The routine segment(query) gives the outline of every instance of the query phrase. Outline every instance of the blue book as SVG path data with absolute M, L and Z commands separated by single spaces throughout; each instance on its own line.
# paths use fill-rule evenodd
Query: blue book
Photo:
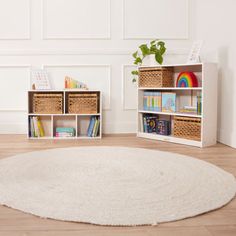
M 65 132 L 74 133 L 75 131 L 75 129 L 71 127 L 57 127 L 56 130 L 56 132 Z
M 87 136 L 92 137 L 93 131 L 93 130 L 95 123 L 96 120 L 94 116 L 93 115 L 90 119 L 90 123 L 88 129 Z
M 145 134 L 147 131 L 147 125 L 146 118 L 147 117 L 143 116 L 143 127 Z

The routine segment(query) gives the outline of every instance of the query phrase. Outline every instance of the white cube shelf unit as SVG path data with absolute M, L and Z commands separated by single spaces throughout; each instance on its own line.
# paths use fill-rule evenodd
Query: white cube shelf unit
M 32 90 L 28 91 L 28 138 L 31 139 L 101 139 L 102 135 L 102 95 L 101 91 L 93 90 L 83 90 L 69 89 L 67 90 Z M 73 112 L 69 111 L 68 96 L 70 94 L 97 94 L 97 112 L 87 113 Z M 59 112 L 51 112 L 48 109 L 46 113 L 40 112 L 34 112 L 33 103 L 33 98 L 34 94 L 59 94 L 62 96 L 61 107 L 62 111 L 58 113 Z M 44 132 L 44 137 L 32 137 L 31 132 L 30 117 L 38 117 L 42 125 Z M 87 133 L 90 121 L 90 118 L 93 116 L 100 120 L 97 136 L 93 137 L 88 136 Z M 56 137 L 56 127 L 65 128 L 74 128 L 75 132 L 74 136 L 68 137 Z
M 174 87 L 160 87 L 156 88 L 142 87 L 138 87 L 138 125 L 137 136 L 139 137 L 176 143 L 195 146 L 198 147 L 204 147 L 216 144 L 217 122 L 217 64 L 213 63 L 199 63 L 195 64 L 179 64 L 165 65 L 159 66 L 166 68 L 170 67 L 173 69 L 174 83 Z M 176 112 L 168 113 L 170 112 L 152 111 L 144 110 L 143 101 L 144 93 L 145 91 L 164 92 L 172 92 L 176 93 Z M 201 120 L 201 124 L 200 139 L 198 140 L 174 136 L 173 132 L 174 116 L 197 118 Z M 143 126 L 143 116 L 146 114 L 155 114 L 160 117 L 157 118 L 170 121 L 171 127 L 171 135 L 161 135 L 154 132 L 149 133 L 144 131 Z M 176 81 L 180 72 L 194 72 L 198 80 L 198 87 L 175 87 Z M 196 101 L 196 94 L 201 93 L 201 114 L 193 113 L 193 114 L 181 112 L 179 110 L 181 105 L 192 106 Z

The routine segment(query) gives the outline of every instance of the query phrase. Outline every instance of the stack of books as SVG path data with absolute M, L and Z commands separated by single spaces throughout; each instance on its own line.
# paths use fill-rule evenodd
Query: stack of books
M 191 106 L 183 106 L 182 110 L 181 108 L 180 111 L 180 112 L 184 113 L 195 114 L 197 113 L 197 107 Z
M 87 132 L 87 136 L 90 137 L 97 137 L 99 135 L 100 119 L 98 116 L 91 116 Z
M 35 116 L 31 116 L 29 119 L 29 136 L 32 137 L 41 137 L 45 136 L 44 130 L 41 122 L 39 117 Z
M 161 96 L 161 92 L 155 92 L 149 91 L 145 91 L 144 93 L 143 102 L 143 106 L 144 110 L 153 111 L 161 111 L 161 102 L 162 98 Z
M 71 127 L 57 127 L 56 130 L 56 137 L 74 137 L 75 135 L 75 129 Z

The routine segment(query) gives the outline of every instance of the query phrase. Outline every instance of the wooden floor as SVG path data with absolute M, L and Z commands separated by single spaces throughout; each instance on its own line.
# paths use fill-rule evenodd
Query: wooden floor
M 44 236 L 67 236 L 77 235 L 90 236 L 94 235 L 99 236 L 117 235 L 124 236 L 136 236 L 145 235 L 152 236 L 156 235 L 171 236 L 201 236 L 205 235 L 209 236 L 213 235 L 217 236 L 221 235 L 225 236 L 232 235 L 236 236 L 236 198 L 226 206 L 218 210 L 192 218 L 169 223 L 164 223 L 157 226 L 127 227 L 106 227 L 87 224 L 74 223 L 43 219 L 15 210 L 0 206 L 0 236 L 33 236 L 37 235 Z M 176 153 L 184 154 L 198 158 L 214 164 L 232 173 L 236 176 L 236 150 L 221 144 L 218 144 L 212 147 L 203 149 L 168 143 L 149 140 L 139 139 L 131 135 L 106 136 L 101 140 L 27 140 L 25 136 L 21 135 L 0 135 L 0 159 L 16 154 L 38 150 L 61 147 L 98 145 L 138 147 L 168 151 Z

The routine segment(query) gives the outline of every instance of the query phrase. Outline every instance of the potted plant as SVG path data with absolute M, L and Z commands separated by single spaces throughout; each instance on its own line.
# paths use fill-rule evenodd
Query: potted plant
M 149 59 L 152 55 L 155 59 L 156 63 L 160 64 L 160 66 L 163 62 L 163 56 L 166 51 L 165 42 L 164 42 L 157 39 L 150 42 L 149 45 L 145 44 L 140 45 L 137 51 L 132 54 L 132 55 L 134 59 L 134 65 L 141 66 L 145 60 L 149 57 Z M 138 70 L 135 70 L 131 72 L 134 77 L 133 76 L 133 81 L 134 83 L 137 79 L 138 74 Z

